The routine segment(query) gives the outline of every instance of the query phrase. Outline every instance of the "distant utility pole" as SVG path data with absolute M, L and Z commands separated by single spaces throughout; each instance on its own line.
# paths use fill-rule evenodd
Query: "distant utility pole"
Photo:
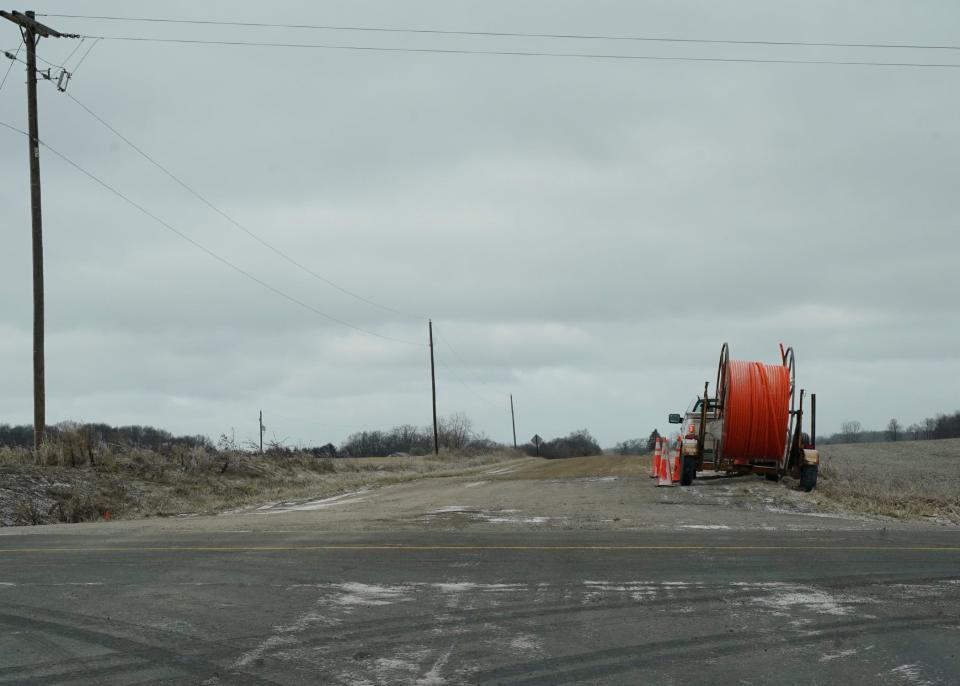
M 433 426 L 434 446 L 435 455 L 439 454 L 438 427 L 437 422 L 436 397 L 435 369 L 434 358 L 434 346 L 432 328 L 432 320 L 428 320 L 430 357 L 431 369 L 432 403 Z
M 260 410 L 259 415 L 259 450 L 261 455 L 263 452 L 263 435 L 265 428 L 263 422 L 262 410 Z
M 40 167 L 39 162 L 39 142 L 37 104 L 37 92 L 36 45 L 41 37 L 66 38 L 80 38 L 75 34 L 63 34 L 36 21 L 34 11 L 24 13 L 0 11 L 0 16 L 18 25 L 21 31 L 26 48 L 27 62 L 29 153 L 32 231 L 33 285 L 34 314 L 33 320 L 34 419 L 34 446 L 37 450 L 44 442 L 45 424 L 44 300 Z
M 513 446 L 515 450 L 517 447 L 516 431 L 514 409 L 513 397 L 510 393 L 510 399 L 511 417 L 513 433 Z

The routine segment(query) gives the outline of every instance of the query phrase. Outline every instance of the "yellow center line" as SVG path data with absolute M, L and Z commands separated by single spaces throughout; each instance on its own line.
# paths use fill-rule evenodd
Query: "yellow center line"
M 462 545 L 348 544 L 327 544 L 321 545 L 257 546 L 141 546 L 119 547 L 28 547 L 0 549 L 0 555 L 7 553 L 58 553 L 109 552 L 121 553 L 144 552 L 267 552 L 352 551 L 385 551 L 408 552 L 443 551 L 606 551 L 610 552 L 627 551 L 831 551 L 857 552 L 960 552 L 960 546 L 885 546 L 857 545 L 849 546 L 827 545 Z

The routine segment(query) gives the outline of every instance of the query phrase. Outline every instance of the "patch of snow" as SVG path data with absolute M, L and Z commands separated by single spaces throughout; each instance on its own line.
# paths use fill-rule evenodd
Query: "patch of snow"
M 891 589 L 896 589 L 897 593 L 902 597 L 915 598 L 938 596 L 943 593 L 943 589 L 940 585 L 908 584 L 891 584 L 887 587 Z
M 717 530 L 726 529 L 731 529 L 732 527 L 725 525 L 707 525 L 709 524 L 698 525 L 679 525 L 677 528 L 692 529 Z
M 899 666 L 890 670 L 890 672 L 906 682 L 912 684 L 919 686 L 932 686 L 932 682 L 922 677 L 919 663 L 913 663 Z
M 444 593 L 459 593 L 472 590 L 476 588 L 478 584 L 471 582 L 450 582 L 446 583 L 435 583 L 431 586 Z
M 487 510 L 455 505 L 438 507 L 429 511 L 426 516 L 428 520 L 433 516 L 447 514 L 459 514 L 479 522 L 517 524 L 542 524 L 547 522 L 552 518 L 543 516 L 523 516 L 519 514 L 520 510 L 510 509 Z
M 472 488 L 484 485 L 488 483 L 487 481 L 478 481 L 474 482 L 468 483 L 464 485 L 464 488 Z
M 405 660 L 397 658 L 378 658 L 376 661 L 378 671 L 411 671 L 417 668 L 416 666 L 408 660 Z
M 508 466 L 510 467 L 498 468 L 484 472 L 483 473 L 487 475 L 501 475 L 510 473 L 514 471 L 519 467 L 516 466 Z
M 840 616 L 849 615 L 853 610 L 852 605 L 870 602 L 866 599 L 847 595 L 833 595 L 822 589 L 806 586 L 782 586 L 775 589 L 771 595 L 757 597 L 749 599 L 751 603 L 764 606 L 775 611 L 806 609 L 821 614 Z
M 357 491 L 342 494 L 322 499 L 310 501 L 300 504 L 284 505 L 284 509 L 292 511 L 310 511 L 329 507 L 342 504 L 360 502 L 367 499 L 364 497 L 356 497 L 365 494 L 369 489 L 364 488 Z
M 516 651 L 524 653 L 538 653 L 541 651 L 543 642 L 540 638 L 533 634 L 518 634 L 511 639 L 509 643 L 510 648 Z
M 444 654 L 439 657 L 428 672 L 427 672 L 415 682 L 415 686 L 443 686 L 447 681 L 441 677 L 441 671 L 451 655 L 454 648 L 455 643 Z
M 837 513 L 826 513 L 806 511 L 791 510 L 783 508 L 768 506 L 765 510 L 773 513 L 821 518 L 854 521 L 875 521 L 869 517 Z
M 273 634 L 258 644 L 252 649 L 242 654 L 234 663 L 234 668 L 242 668 L 262 658 L 267 652 L 277 648 L 294 644 L 298 642 L 296 635 L 302 632 L 311 624 L 323 619 L 321 615 L 312 610 L 299 616 L 292 624 L 285 626 L 275 625 Z
M 493 583 L 489 584 L 485 583 L 465 582 L 442 582 L 440 583 L 433 583 L 429 585 L 443 593 L 461 593 L 471 591 L 500 592 L 517 591 L 526 590 L 526 585 L 519 583 Z
M 699 585 L 680 581 L 664 582 L 645 581 L 621 582 L 599 581 L 583 581 L 589 590 L 584 597 L 584 602 L 588 603 L 600 597 L 602 593 L 623 593 L 633 600 L 638 601 L 653 599 L 661 595 L 668 597 L 674 597 L 677 590 L 684 587 Z
M 551 518 L 542 516 L 535 516 L 531 517 L 488 517 L 484 520 L 491 523 L 512 523 L 516 524 L 523 523 L 527 523 L 538 524 L 546 522 Z
M 363 488 L 353 492 L 344 493 L 325 498 L 303 502 L 291 501 L 260 506 L 249 514 L 271 514 L 295 511 L 311 511 L 325 509 L 332 506 L 357 503 L 366 501 L 369 488 Z
M 825 654 L 819 658 L 819 662 L 826 662 L 842 658 L 849 657 L 857 653 L 857 649 L 844 649 L 846 650 L 841 650 L 835 653 L 831 653 Z
M 731 586 L 741 587 L 772 588 L 785 587 L 789 585 L 783 582 L 782 582 L 730 582 Z
M 344 606 L 379 606 L 388 605 L 398 602 L 403 602 L 413 600 L 408 596 L 409 588 L 401 586 L 384 586 L 372 585 L 354 582 L 350 582 L 337 585 L 345 593 L 333 600 L 336 604 Z

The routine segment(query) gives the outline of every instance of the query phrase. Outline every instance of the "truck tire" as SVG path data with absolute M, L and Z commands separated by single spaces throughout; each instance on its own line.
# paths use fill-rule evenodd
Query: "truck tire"
M 818 465 L 805 465 L 801 467 L 799 481 L 801 490 L 807 492 L 811 492 L 816 486 L 818 475 Z
M 775 482 L 779 482 L 781 477 L 779 474 L 769 474 L 769 473 L 764 475 L 766 480 L 768 481 Z
M 696 469 L 696 461 L 693 457 L 683 456 L 681 463 L 681 469 L 680 482 L 681 486 L 690 486 L 695 477 Z

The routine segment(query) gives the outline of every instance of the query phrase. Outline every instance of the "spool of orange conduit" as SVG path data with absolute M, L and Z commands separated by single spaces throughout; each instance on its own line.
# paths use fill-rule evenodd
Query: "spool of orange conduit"
M 730 360 L 725 364 L 723 411 L 724 418 L 722 450 L 724 456 L 743 463 L 755 460 L 780 460 L 784 454 L 790 407 L 791 383 L 789 368 L 784 365 L 769 365 L 758 362 Z

